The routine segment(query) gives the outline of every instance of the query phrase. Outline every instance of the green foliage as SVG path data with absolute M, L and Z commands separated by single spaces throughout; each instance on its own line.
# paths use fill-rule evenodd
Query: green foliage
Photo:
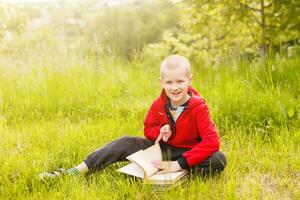
M 145 50 L 146 55 L 153 54 L 159 56 L 164 55 L 169 52 L 182 54 L 187 56 L 198 62 L 200 61 L 206 65 L 213 63 L 217 63 L 229 57 L 236 59 L 242 56 L 251 58 L 262 55 L 266 55 L 268 50 L 277 52 L 282 49 L 281 53 L 287 52 L 287 47 L 291 46 L 298 49 L 300 35 L 299 28 L 300 22 L 299 15 L 295 12 L 299 12 L 300 6 L 299 1 L 267 1 L 262 0 L 254 1 L 239 1 L 233 0 L 223 1 L 215 0 L 211 1 L 202 0 L 198 1 L 186 1 L 179 6 L 181 11 L 181 18 L 178 31 L 166 31 L 161 43 L 149 45 Z
M 203 2 L 195 5 L 186 3 L 181 5 L 181 17 L 179 29 L 175 32 L 168 31 L 164 33 L 164 36 L 162 42 L 158 44 L 150 45 L 145 50 L 146 54 L 154 52 L 159 53 L 160 48 L 164 50 L 162 54 L 171 52 L 185 55 L 198 62 L 201 60 L 205 65 L 210 65 L 211 63 L 218 62 L 229 56 L 235 57 L 235 58 L 244 53 L 254 53 L 253 45 L 254 45 L 251 35 L 247 28 L 240 22 L 236 16 L 228 16 L 228 8 L 222 3 L 215 4 L 208 1 Z
M 231 13 L 232 14 L 237 15 L 240 21 L 246 25 L 252 34 L 253 39 L 260 47 L 264 46 L 268 47 L 269 46 L 279 45 L 285 42 L 294 40 L 299 38 L 300 33 L 299 31 L 300 19 L 298 14 L 300 7 L 300 2 L 296 0 L 277 0 L 267 1 L 263 0 L 249 1 L 238 1 L 238 2 L 230 0 L 226 2 Z
M 176 13 L 176 8 L 166 2 L 161 2 L 140 4 L 132 7 L 127 7 L 107 8 L 103 10 L 91 20 L 91 24 L 88 30 L 89 42 L 95 47 L 97 51 L 104 52 L 111 54 L 114 53 L 128 58 L 132 57 L 133 53 L 141 51 L 143 46 L 148 43 L 153 43 L 159 41 L 164 30 L 175 25 L 178 16 Z

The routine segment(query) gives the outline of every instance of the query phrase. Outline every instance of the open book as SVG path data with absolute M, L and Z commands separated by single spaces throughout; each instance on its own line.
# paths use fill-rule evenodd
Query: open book
M 127 159 L 133 162 L 129 164 L 117 170 L 117 171 L 144 179 L 145 182 L 153 184 L 166 185 L 172 184 L 187 174 L 187 170 L 182 170 L 177 172 L 167 173 L 156 173 L 160 170 L 153 166 L 152 167 L 151 161 L 156 160 L 162 160 L 162 155 L 161 150 L 159 144 L 156 144 L 144 150 L 141 150 L 127 157 Z

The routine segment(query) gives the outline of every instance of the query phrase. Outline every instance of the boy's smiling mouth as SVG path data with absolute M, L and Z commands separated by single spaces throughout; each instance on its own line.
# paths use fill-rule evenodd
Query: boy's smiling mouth
M 181 94 L 181 92 L 171 92 L 172 95 L 176 96 Z

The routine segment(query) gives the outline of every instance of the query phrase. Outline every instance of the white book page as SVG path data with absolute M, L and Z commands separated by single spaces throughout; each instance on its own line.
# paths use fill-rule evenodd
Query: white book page
M 127 174 L 141 178 L 144 178 L 144 172 L 142 168 L 135 163 L 131 163 L 127 165 L 117 170 L 117 171 Z
M 136 163 L 143 168 L 145 172 L 147 177 L 148 177 L 154 174 L 159 170 L 151 164 L 151 161 L 156 160 L 162 160 L 162 156 L 161 151 L 159 144 L 156 144 L 144 150 L 139 151 L 127 157 L 127 159 L 131 161 Z
M 172 181 L 177 179 L 178 178 L 179 178 L 187 173 L 186 171 L 177 171 L 179 172 L 166 173 L 158 174 L 160 173 L 156 174 L 155 174 L 148 178 L 149 180 L 160 181 Z

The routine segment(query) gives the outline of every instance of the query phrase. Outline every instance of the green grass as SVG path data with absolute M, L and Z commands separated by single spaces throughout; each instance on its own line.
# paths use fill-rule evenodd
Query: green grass
M 143 136 L 143 119 L 152 101 L 160 92 L 158 66 L 154 63 L 136 60 L 129 63 L 113 58 L 86 58 L 75 55 L 57 55 L 52 57 L 45 55 L 30 61 L 20 58 L 14 62 L 3 56 L 0 61 L 0 199 L 158 199 L 300 199 L 300 128 L 300 97 L 299 75 L 300 63 L 299 58 L 287 59 L 271 59 L 265 64 L 244 62 L 205 68 L 196 64 L 194 66 L 194 85 L 207 100 L 211 113 L 221 135 L 222 147 L 228 159 L 226 170 L 219 177 L 204 179 L 195 176 L 186 184 L 160 194 L 152 192 L 154 188 L 114 171 L 123 163 L 113 165 L 105 170 L 86 177 L 66 177 L 55 182 L 41 183 L 37 178 L 38 173 L 63 167 L 68 168 L 80 163 L 91 151 L 123 135 Z

